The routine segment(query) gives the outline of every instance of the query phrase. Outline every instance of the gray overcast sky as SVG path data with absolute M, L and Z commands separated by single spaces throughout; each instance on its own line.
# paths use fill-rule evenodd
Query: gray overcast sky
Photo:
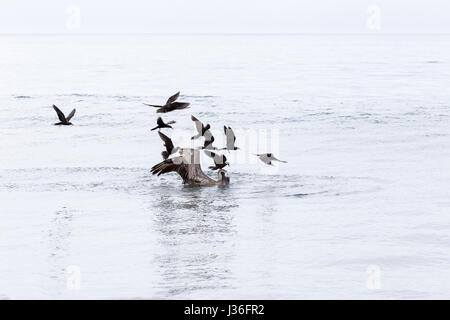
M 376 1 L 358 0 L 221 0 L 126 0 L 80 0 L 76 1 L 58 0 L 0 0 L 0 33 L 371 33 L 375 32 L 388 33 L 450 33 L 450 2 L 446 0 L 380 0 Z M 80 18 L 78 21 L 76 12 L 68 10 L 71 5 L 80 9 Z M 368 10 L 370 5 L 376 5 L 380 10 L 379 16 L 373 8 Z

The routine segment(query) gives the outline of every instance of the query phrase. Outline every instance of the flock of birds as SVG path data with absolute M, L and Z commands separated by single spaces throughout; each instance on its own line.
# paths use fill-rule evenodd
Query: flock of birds
M 153 166 L 151 169 L 152 174 L 159 175 L 170 172 L 177 172 L 182 178 L 184 183 L 200 185 L 228 185 L 230 180 L 227 171 L 223 168 L 230 165 L 225 155 L 213 151 L 228 150 L 228 152 L 240 149 L 235 146 L 236 137 L 231 127 L 224 126 L 224 131 L 226 138 L 226 146 L 220 149 L 214 146 L 214 137 L 211 133 L 210 128 L 210 123 L 205 125 L 195 117 L 191 115 L 191 119 L 195 124 L 197 134 L 191 137 L 192 140 L 204 138 L 203 146 L 196 148 L 185 148 L 175 147 L 171 139 L 166 135 L 161 132 L 161 129 L 174 129 L 171 125 L 177 123 L 174 121 L 164 122 L 160 116 L 156 122 L 158 125 L 150 130 L 153 131 L 158 129 L 158 133 L 164 144 L 165 149 L 162 153 L 163 161 Z M 177 102 L 180 92 L 178 92 L 170 97 L 164 105 L 143 104 L 157 108 L 156 113 L 167 113 L 176 110 L 180 110 L 188 108 L 191 103 L 183 102 Z M 200 164 L 200 150 L 203 150 L 206 155 L 214 160 L 214 166 L 210 166 L 209 169 L 214 170 L 218 170 L 218 180 L 213 180 L 202 171 Z M 72 125 L 71 120 L 75 116 L 76 109 L 73 109 L 67 117 L 57 106 L 52 105 L 60 121 L 54 125 Z M 263 154 L 255 154 L 262 162 L 271 166 L 273 161 L 286 162 L 278 159 L 271 153 L 265 153 Z M 170 157 L 178 152 L 179 156 Z

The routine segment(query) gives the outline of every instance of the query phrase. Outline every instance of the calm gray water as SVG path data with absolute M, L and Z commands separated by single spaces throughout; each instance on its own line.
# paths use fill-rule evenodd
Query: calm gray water
M 450 90 L 450 36 L 261 35 L 183 36 L 0 36 L 0 298 L 224 298 L 450 298 Z M 177 120 L 173 136 L 182 145 L 195 133 L 191 113 L 211 125 L 219 146 L 224 123 L 233 127 L 242 150 L 230 155 L 230 187 L 184 187 L 176 173 L 156 178 L 149 173 L 151 166 L 161 161 L 162 144 L 156 132 L 150 132 L 158 115 L 142 102 L 161 103 L 180 89 L 180 100 L 191 102 L 191 108 L 166 115 L 165 120 Z M 268 171 L 250 155 L 254 152 L 272 151 L 288 162 Z M 67 113 L 77 107 L 72 127 L 52 127 L 57 118 L 51 106 L 54 102 Z M 71 286 L 71 266 L 79 268 L 78 287 Z M 207 158 L 203 167 L 212 164 Z

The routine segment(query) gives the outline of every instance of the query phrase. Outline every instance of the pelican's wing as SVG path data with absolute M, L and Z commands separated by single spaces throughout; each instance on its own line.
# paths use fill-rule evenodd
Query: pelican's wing
M 76 109 L 73 109 L 71 112 L 66 118 L 67 121 L 70 121 L 73 116 L 75 115 Z
M 179 156 L 172 159 L 168 159 L 161 162 L 152 167 L 151 170 L 152 174 L 157 174 L 158 176 L 169 172 L 176 172 L 184 179 L 182 180 L 187 180 L 189 176 L 189 165 L 191 164 L 185 163 L 185 160 L 183 156 Z
M 169 104 L 175 102 L 178 98 L 180 94 L 180 92 L 177 92 L 177 93 L 173 95 L 170 97 L 169 98 L 166 103 L 167 104 Z
M 169 153 L 169 155 L 174 147 L 174 146 L 171 139 L 167 136 L 159 131 L 158 132 L 159 135 L 163 141 L 166 148 Z
M 158 117 L 157 121 L 157 125 L 160 126 L 164 126 L 164 123 L 161 117 Z
M 53 104 L 53 109 L 55 110 L 60 121 L 64 123 L 67 122 L 66 118 L 62 111 L 57 107 L 54 105 Z
M 195 124 L 197 131 L 200 135 L 202 134 L 202 130 L 203 126 L 202 122 L 197 119 L 197 118 L 192 115 L 191 116 L 191 120 L 195 122 Z

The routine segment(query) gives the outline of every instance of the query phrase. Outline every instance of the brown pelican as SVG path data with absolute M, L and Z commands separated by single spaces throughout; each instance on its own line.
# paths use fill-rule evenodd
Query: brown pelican
M 75 115 L 76 109 L 73 109 L 70 114 L 66 117 L 62 111 L 57 107 L 54 105 L 53 104 L 53 109 L 55 110 L 60 121 L 60 122 L 53 124 L 56 125 L 72 125 L 71 121 L 70 123 L 71 118 Z
M 283 161 L 278 159 L 271 153 L 266 153 L 264 154 L 256 154 L 256 156 L 258 156 L 260 160 L 266 164 L 270 165 L 274 165 L 272 163 L 272 161 L 277 161 L 285 163 L 287 163 L 287 161 Z
M 228 127 L 224 126 L 224 130 L 226 137 L 226 147 L 221 149 L 222 150 L 229 150 L 227 151 L 234 150 L 238 150 L 239 148 L 234 145 L 236 140 L 235 134 L 234 133 L 231 127 Z
M 200 154 L 198 150 L 185 148 L 187 149 L 179 149 L 180 156 L 165 160 L 157 164 L 151 168 L 152 174 L 157 174 L 158 176 L 169 172 L 177 172 L 182 178 L 184 184 L 203 185 L 228 185 L 230 181 L 227 171 L 222 169 L 218 171 L 218 180 L 214 180 L 207 176 L 202 170 L 200 164 Z
M 190 138 L 193 139 L 191 140 L 196 139 L 202 136 L 205 136 L 205 132 L 208 136 L 212 133 L 209 132 L 210 126 L 208 123 L 205 127 L 202 122 L 192 115 L 191 114 L 191 118 L 195 123 L 195 124 L 198 134 Z
M 158 108 L 157 113 L 166 113 L 174 110 L 187 108 L 190 104 L 191 103 L 179 102 L 175 102 L 178 98 L 180 94 L 180 91 L 172 96 L 168 99 L 165 105 L 153 105 L 144 103 L 144 105 L 150 106 Z
M 179 147 L 174 148 L 174 146 L 171 139 L 170 138 L 159 131 L 158 132 L 159 136 L 160 136 L 164 143 L 165 148 L 166 146 L 166 151 L 161 152 L 163 159 L 168 159 L 170 155 L 174 154 L 175 153 L 179 150 Z
M 166 123 L 165 124 L 161 117 L 158 117 L 157 122 L 157 126 L 151 129 L 151 131 L 158 129 L 167 128 L 172 128 L 173 130 L 172 126 L 169 125 L 172 124 L 177 123 L 174 121 L 170 121 Z
M 227 159 L 224 155 L 220 155 L 210 151 L 204 150 L 206 151 L 204 151 L 206 155 L 214 160 L 215 166 L 211 166 L 208 168 L 212 170 L 223 169 L 227 164 L 229 167 L 229 162 L 228 164 Z

